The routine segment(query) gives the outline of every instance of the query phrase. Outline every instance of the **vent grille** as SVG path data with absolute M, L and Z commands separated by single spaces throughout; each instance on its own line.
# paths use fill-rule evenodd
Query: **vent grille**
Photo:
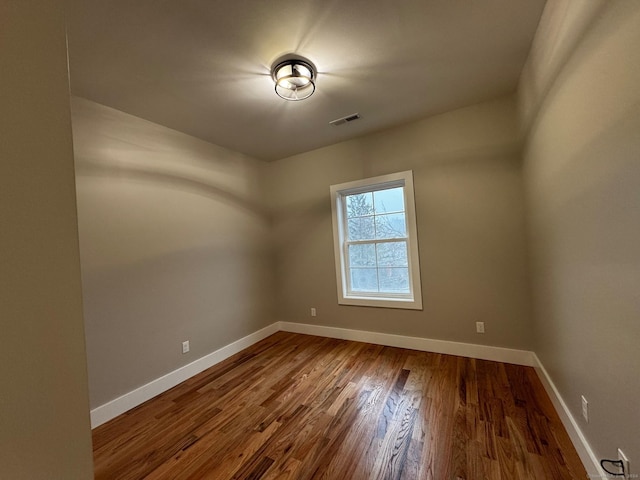
M 355 113 L 350 115 L 330 121 L 329 124 L 336 126 L 343 125 L 343 124 L 357 120 L 361 118 L 359 113 Z

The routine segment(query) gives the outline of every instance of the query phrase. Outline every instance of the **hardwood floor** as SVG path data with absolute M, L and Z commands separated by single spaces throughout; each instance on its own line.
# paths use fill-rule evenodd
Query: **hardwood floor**
M 452 480 L 583 479 L 588 477 L 533 368 L 320 337 L 279 332 L 127 413 L 93 430 L 95 478 L 114 480 L 141 479 L 298 479 L 405 479 Z

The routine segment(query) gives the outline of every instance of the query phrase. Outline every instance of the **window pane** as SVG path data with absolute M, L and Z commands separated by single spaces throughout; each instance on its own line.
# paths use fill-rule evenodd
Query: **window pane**
M 373 199 L 375 207 L 375 213 L 378 214 L 382 213 L 401 212 L 405 211 L 404 204 L 403 186 L 391 189 L 381 190 L 373 192 Z
M 379 266 L 406 267 L 408 266 L 407 251 L 407 242 L 389 242 L 387 243 L 383 243 L 377 244 L 377 261 Z
M 376 267 L 376 251 L 375 244 L 360 244 L 358 245 L 349 245 L 348 249 L 349 253 L 349 265 L 352 267 Z
M 417 239 L 412 236 L 416 231 L 413 191 L 413 176 L 410 170 L 330 186 L 335 246 L 338 304 L 411 309 L 422 309 L 422 301 Z
M 348 239 L 353 241 L 358 240 L 366 240 L 374 238 L 374 217 L 363 217 L 361 218 L 354 218 L 348 219 Z
M 407 236 L 406 230 L 405 213 L 401 213 L 397 214 L 375 215 L 375 228 L 376 234 L 375 238 L 379 239 L 392 238 L 401 238 Z
M 377 268 L 350 268 L 351 276 L 351 289 L 355 292 L 378 292 L 378 287 Z
M 380 291 L 390 293 L 410 293 L 408 268 L 400 268 L 384 267 L 379 269 L 379 275 Z
M 346 204 L 347 218 L 359 217 L 373 214 L 373 197 L 371 192 L 346 196 Z

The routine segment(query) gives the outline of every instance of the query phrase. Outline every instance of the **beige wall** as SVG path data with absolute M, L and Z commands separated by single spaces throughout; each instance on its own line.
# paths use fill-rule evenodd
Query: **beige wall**
M 278 319 L 282 320 L 397 334 L 518 348 L 530 348 L 529 307 L 525 253 L 522 187 L 515 101 L 509 97 L 447 113 L 400 127 L 274 162 L 268 168 L 268 195 L 274 215 L 274 237 L 278 294 Z M 424 311 L 415 311 L 337 305 L 329 185 L 408 169 L 414 172 Z M 475 334 L 475 321 L 486 321 L 486 335 Z M 310 317 L 310 307 L 317 307 L 318 317 Z
M 0 323 L 2 343 L 0 350 L 0 478 L 15 480 L 53 480 L 88 479 L 93 477 L 78 244 L 64 18 L 58 2 L 15 0 L 0 3 Z
M 272 267 L 268 239 L 269 220 L 262 203 L 260 181 L 263 163 L 172 130 L 80 98 L 72 100 L 74 143 L 76 159 L 78 208 L 91 404 L 94 408 L 218 349 L 273 322 L 272 308 L 273 294 Z M 181 342 L 190 340 L 192 350 L 184 356 L 181 352 Z
M 621 447 L 633 462 L 640 459 L 640 410 L 637 405 L 640 394 L 640 324 L 638 316 L 640 309 L 640 136 L 640 2 L 624 0 L 603 2 L 555 0 L 548 3 L 522 83 L 520 92 L 526 126 L 525 174 L 530 223 L 533 265 L 535 349 L 598 457 L 616 458 L 616 448 Z M 581 415 L 581 394 L 589 400 L 591 420 L 586 424 Z M 554 32 L 565 32 L 575 41 L 567 44 Z M 554 55 L 564 60 L 551 69 Z
M 462 109 L 266 165 L 129 115 L 77 98 L 73 102 L 79 216 L 92 407 L 97 406 L 262 327 L 275 319 L 536 350 L 599 457 L 615 455 L 615 447 L 622 447 L 632 459 L 640 458 L 638 348 L 640 330 L 637 286 L 640 282 L 640 162 L 640 63 L 631 60 L 640 47 L 640 3 L 628 1 L 550 0 L 519 89 L 520 120 L 525 127 L 525 174 L 533 271 L 534 319 L 531 323 L 526 272 L 520 152 L 513 99 L 507 98 Z M 61 9 L 53 3 L 8 1 L 1 4 L 0 56 L 1 68 L 0 217 L 4 226 L 0 239 L 0 316 L 4 341 L 0 366 L 4 389 L 0 398 L 0 477 L 16 479 L 92 478 L 88 404 L 63 19 Z M 425 311 L 337 306 L 328 187 L 332 184 L 407 169 L 414 169 Z M 580 418 L 579 395 L 590 400 L 591 420 L 587 425 Z M 487 334 L 475 335 L 474 321 L 486 321 Z M 191 340 L 191 354 L 180 355 L 180 342 Z M 272 229 L 265 201 L 275 217 Z M 262 192 L 260 177 L 266 178 L 267 193 Z M 318 317 L 309 317 L 311 306 L 318 308 Z M 532 322 L 536 344 L 530 342 Z

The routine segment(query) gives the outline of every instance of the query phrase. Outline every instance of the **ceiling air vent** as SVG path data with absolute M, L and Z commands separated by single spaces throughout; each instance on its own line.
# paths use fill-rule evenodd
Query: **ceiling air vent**
M 346 123 L 354 121 L 361 118 L 359 114 L 355 113 L 350 115 L 330 121 L 329 124 L 336 126 L 342 125 Z

